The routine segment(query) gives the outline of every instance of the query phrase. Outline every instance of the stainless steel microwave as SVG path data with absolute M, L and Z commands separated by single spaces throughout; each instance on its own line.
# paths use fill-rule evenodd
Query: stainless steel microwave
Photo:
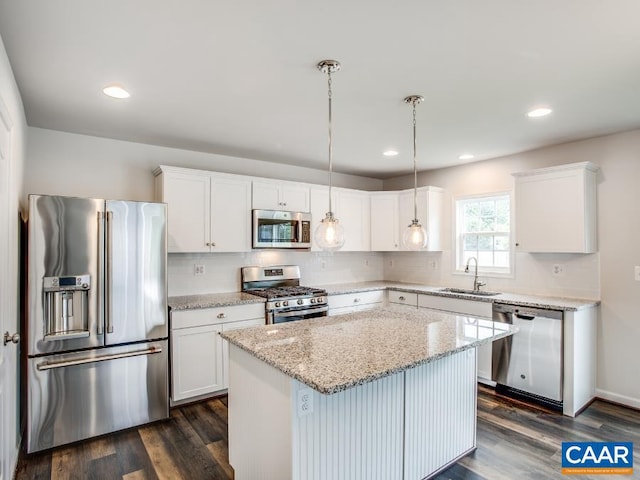
M 252 228 L 253 238 L 252 245 L 254 249 L 268 248 L 309 249 L 311 246 L 311 213 L 268 210 L 261 210 L 255 209 L 253 212 L 253 223 Z

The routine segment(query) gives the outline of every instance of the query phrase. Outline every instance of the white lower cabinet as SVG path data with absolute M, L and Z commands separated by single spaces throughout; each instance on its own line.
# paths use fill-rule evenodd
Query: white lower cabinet
M 219 332 L 265 324 L 264 303 L 246 305 L 175 311 L 171 312 L 171 402 L 175 403 L 225 390 L 228 386 L 228 342 L 220 337 Z
M 425 308 L 429 308 L 468 315 L 483 317 L 490 319 L 492 318 L 492 302 L 486 302 L 422 294 L 418 296 L 418 307 Z M 491 379 L 492 359 L 492 342 L 478 346 L 477 351 L 477 372 L 478 380 L 484 383 L 492 383 Z
M 222 325 L 209 325 L 173 330 L 171 334 L 172 392 L 172 401 L 178 401 L 217 391 L 223 388 L 223 365 L 219 359 L 222 355 L 222 340 L 219 334 L 222 330 Z
M 386 302 L 386 290 L 375 290 L 355 293 L 332 295 L 328 295 L 329 316 L 337 315 L 372 309 L 384 306 Z

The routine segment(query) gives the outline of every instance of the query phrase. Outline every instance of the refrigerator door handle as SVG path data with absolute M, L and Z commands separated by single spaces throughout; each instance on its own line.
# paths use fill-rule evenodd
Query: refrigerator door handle
M 162 353 L 162 347 L 151 347 L 144 350 L 107 355 L 70 360 L 66 360 L 54 362 L 42 362 L 35 367 L 40 371 L 71 366 L 118 359 L 144 355 Z
M 98 263 L 97 288 L 98 292 L 97 313 L 97 335 L 103 335 L 103 328 L 105 320 L 104 315 L 104 260 L 104 216 L 103 212 L 98 212 Z
M 111 303 L 112 267 L 112 228 L 113 212 L 107 210 L 106 215 L 106 265 L 104 294 L 105 303 L 106 330 L 108 334 L 114 332 L 111 315 Z

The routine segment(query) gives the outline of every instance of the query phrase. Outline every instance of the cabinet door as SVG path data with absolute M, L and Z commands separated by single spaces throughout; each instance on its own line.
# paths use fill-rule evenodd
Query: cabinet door
M 399 231 L 398 216 L 398 194 L 395 192 L 391 193 L 379 194 L 373 193 L 370 198 L 371 204 L 371 251 L 395 251 L 399 249 L 399 240 L 398 235 Z
M 596 251 L 596 181 L 595 172 L 588 165 L 578 164 L 539 170 L 516 175 L 516 243 L 519 252 L 591 253 Z
M 371 219 L 370 196 L 368 192 L 363 192 L 355 190 L 343 189 L 337 190 L 337 198 L 336 215 L 343 226 L 345 231 L 345 243 L 341 251 L 371 251 Z
M 310 191 L 309 187 L 293 183 L 283 183 L 281 189 L 280 208 L 287 211 L 306 212 L 310 212 Z
M 417 207 L 417 217 L 421 224 L 427 230 L 427 237 L 428 241 L 424 251 L 442 251 L 441 233 L 442 201 L 442 194 L 441 190 L 434 187 L 424 187 L 418 189 L 416 197 Z M 412 222 L 414 215 L 414 190 L 404 190 L 399 195 L 399 238 L 401 242 L 405 230 Z M 401 243 L 399 248 L 404 251 L 409 250 Z
M 171 344 L 172 400 L 177 401 L 217 391 L 224 388 L 223 381 L 222 340 L 218 333 L 222 330 L 221 325 L 209 325 L 200 327 L 195 327 L 173 330 L 171 334 Z
M 270 182 L 252 181 L 252 208 L 255 209 L 278 210 L 282 209 L 280 197 L 280 191 L 279 184 L 274 182 Z
M 321 221 L 324 219 L 329 207 L 328 196 L 328 187 L 312 187 L 310 190 L 310 211 L 312 218 L 311 230 L 312 238 L 312 242 L 311 251 L 322 251 L 317 245 L 315 239 L 315 232 Z M 335 189 L 332 189 L 332 208 L 335 210 L 337 203 L 337 193 Z M 338 219 L 342 222 L 341 218 Z
M 167 203 L 168 216 L 167 220 L 168 232 L 168 252 L 209 252 L 210 234 L 210 176 L 202 174 L 186 174 L 169 172 L 171 173 L 163 173 L 162 186 L 162 201 Z
M 251 250 L 251 181 L 220 178 L 213 176 L 211 183 L 211 252 L 245 252 Z
M 265 321 L 264 317 L 253 319 L 222 324 L 222 330 L 223 332 L 256 326 L 264 325 Z M 229 344 L 227 340 L 222 339 L 222 355 L 223 371 L 222 375 L 223 383 L 223 388 L 228 388 L 229 384 L 229 379 L 228 375 L 229 369 Z

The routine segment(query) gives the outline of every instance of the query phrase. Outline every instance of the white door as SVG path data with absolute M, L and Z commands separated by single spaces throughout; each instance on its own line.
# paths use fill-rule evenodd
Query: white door
M 12 243 L 12 234 L 16 232 L 17 214 L 10 210 L 11 200 L 10 188 L 11 160 L 11 122 L 6 107 L 0 97 L 0 273 L 0 332 L 0 336 L 4 339 L 4 333 L 9 332 L 10 336 L 17 332 L 17 315 L 14 308 L 16 295 L 14 279 L 14 269 L 10 253 Z M 7 480 L 12 478 L 12 471 L 17 454 L 18 437 L 17 424 L 17 384 L 18 374 L 17 369 L 18 348 L 14 343 L 10 342 L 4 345 L 4 341 L 0 345 L 0 480 Z

